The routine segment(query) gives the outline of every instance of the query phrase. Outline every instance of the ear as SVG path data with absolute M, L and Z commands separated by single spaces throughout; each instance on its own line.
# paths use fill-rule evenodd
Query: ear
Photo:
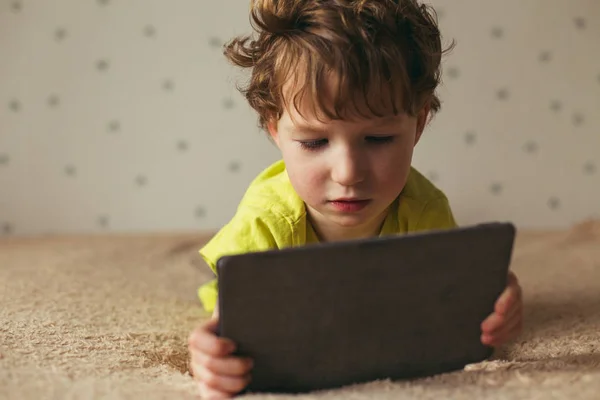
M 414 145 L 416 146 L 420 139 L 427 123 L 428 118 L 430 114 L 430 104 L 426 104 L 418 114 L 417 117 L 417 123 L 416 130 L 415 141 Z
M 278 148 L 279 146 L 278 123 L 276 119 L 271 118 L 267 123 L 267 129 L 271 139 L 272 139 L 275 144 L 276 144 Z

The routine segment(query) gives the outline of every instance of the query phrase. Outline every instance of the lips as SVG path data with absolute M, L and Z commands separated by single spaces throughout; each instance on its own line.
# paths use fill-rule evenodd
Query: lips
M 363 209 L 369 204 L 371 200 L 357 199 L 347 199 L 337 199 L 329 202 L 333 207 L 335 209 L 342 212 L 357 212 Z

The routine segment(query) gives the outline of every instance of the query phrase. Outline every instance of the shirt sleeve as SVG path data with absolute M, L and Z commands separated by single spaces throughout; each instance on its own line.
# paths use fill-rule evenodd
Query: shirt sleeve
M 290 230 L 286 220 L 267 213 L 263 210 L 259 210 L 251 207 L 245 207 L 239 209 L 231 221 L 218 231 L 216 235 L 204 246 L 198 252 L 213 272 L 217 275 L 216 265 L 219 259 L 224 256 L 280 248 L 286 245 L 285 232 Z M 198 290 L 198 295 L 206 311 L 213 312 L 217 304 L 218 294 L 218 275 L 215 279 L 201 286 Z
M 452 229 L 458 226 L 455 219 L 447 198 L 444 196 L 427 202 L 421 214 L 417 223 L 417 231 L 429 230 Z

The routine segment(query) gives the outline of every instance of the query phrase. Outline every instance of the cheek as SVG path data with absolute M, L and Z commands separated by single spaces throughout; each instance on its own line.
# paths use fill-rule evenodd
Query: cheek
M 402 146 L 384 155 L 380 155 L 374 158 L 373 162 L 376 178 L 381 189 L 395 196 L 402 190 L 406 182 L 410 169 L 412 158 L 412 147 Z
M 288 170 L 288 174 L 291 182 L 298 195 L 308 204 L 313 205 L 321 201 L 324 191 L 325 183 L 318 171 L 308 168 L 303 168 L 295 169 L 293 168 Z
M 324 192 L 327 174 L 325 170 L 320 164 L 318 159 L 313 157 L 309 159 L 298 151 L 287 151 L 283 153 L 283 157 L 290 180 L 297 193 L 303 200 L 309 204 L 319 202 Z

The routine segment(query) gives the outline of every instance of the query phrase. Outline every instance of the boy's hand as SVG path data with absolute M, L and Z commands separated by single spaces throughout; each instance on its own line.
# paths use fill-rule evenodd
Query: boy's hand
M 522 289 L 519 284 L 516 276 L 513 272 L 509 272 L 507 286 L 496 302 L 494 311 L 481 325 L 482 333 L 481 340 L 484 345 L 497 347 L 515 338 L 521 332 L 523 323 L 523 310 Z
M 242 391 L 250 381 L 249 373 L 252 367 L 251 360 L 230 356 L 236 345 L 230 340 L 219 337 L 215 334 L 218 323 L 218 317 L 214 316 L 211 320 L 199 326 L 189 336 L 189 347 L 191 358 L 192 373 L 199 386 L 200 394 L 203 399 L 216 399 L 229 398 Z

